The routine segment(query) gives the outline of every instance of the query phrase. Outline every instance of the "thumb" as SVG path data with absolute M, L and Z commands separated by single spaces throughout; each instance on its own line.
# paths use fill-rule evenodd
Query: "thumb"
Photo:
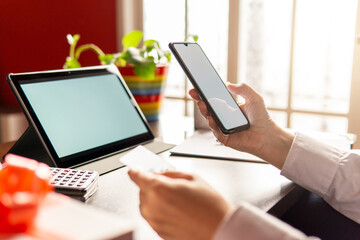
M 245 99 L 250 99 L 256 97 L 260 97 L 260 96 L 255 90 L 245 83 L 241 83 L 237 84 L 228 84 L 228 90 L 233 94 L 239 95 Z
M 149 173 L 136 170 L 130 169 L 128 172 L 128 174 L 131 180 L 142 189 L 144 189 L 148 187 L 153 181 L 154 183 L 154 175 Z
M 191 175 L 186 173 L 175 171 L 169 171 L 167 172 L 161 173 L 161 175 L 171 178 L 176 179 L 181 179 L 192 180 L 195 178 Z

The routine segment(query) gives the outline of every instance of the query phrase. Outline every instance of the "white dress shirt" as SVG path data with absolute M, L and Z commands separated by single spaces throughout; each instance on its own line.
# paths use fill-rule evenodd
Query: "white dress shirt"
M 331 205 L 335 209 L 344 215 L 360 224 L 360 151 L 353 150 L 345 152 L 324 144 L 300 133 L 297 133 L 281 172 L 282 175 L 293 181 L 312 192 L 316 193 Z M 244 202 L 233 212 L 226 216 L 215 233 L 214 240 L 251 239 L 266 239 L 270 240 L 287 239 L 318 239 L 313 237 L 308 237 L 296 229 L 274 217 Z

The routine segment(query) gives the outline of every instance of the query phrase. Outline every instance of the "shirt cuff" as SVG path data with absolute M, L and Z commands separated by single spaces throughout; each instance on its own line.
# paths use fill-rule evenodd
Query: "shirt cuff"
M 215 234 L 213 240 L 234 240 L 241 239 L 254 240 L 263 239 L 272 240 L 285 239 L 289 240 L 302 239 L 307 239 L 306 235 L 287 224 L 251 205 L 246 203 L 242 203 L 233 213 L 226 216 L 224 220 L 222 221 Z
M 329 189 L 339 165 L 341 153 L 338 149 L 324 144 L 318 141 L 300 133 L 296 133 L 295 138 L 281 172 L 282 175 L 295 182 L 305 188 L 321 196 L 325 197 Z

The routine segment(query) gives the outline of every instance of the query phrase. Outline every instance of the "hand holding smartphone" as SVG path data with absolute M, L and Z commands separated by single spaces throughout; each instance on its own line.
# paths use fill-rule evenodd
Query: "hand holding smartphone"
M 242 111 L 211 63 L 198 43 L 179 42 L 175 43 L 169 43 L 169 47 L 202 100 L 206 105 L 208 110 L 220 129 L 224 134 L 228 134 L 248 129 L 250 127 L 250 123 Z

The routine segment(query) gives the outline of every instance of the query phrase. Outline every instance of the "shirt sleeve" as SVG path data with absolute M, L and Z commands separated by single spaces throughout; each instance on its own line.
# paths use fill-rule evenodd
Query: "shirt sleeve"
M 274 217 L 247 203 L 243 203 L 232 213 L 225 217 L 215 233 L 213 240 L 235 240 L 239 239 L 254 240 L 262 239 L 273 240 L 283 239 L 281 240 L 302 240 L 319 239 L 314 237 L 308 237 L 301 232 Z
M 300 133 L 297 133 L 287 158 L 282 169 L 281 174 L 312 192 L 316 193 L 320 196 L 339 212 L 360 224 L 360 151 L 353 150 L 346 152 L 324 144 Z

